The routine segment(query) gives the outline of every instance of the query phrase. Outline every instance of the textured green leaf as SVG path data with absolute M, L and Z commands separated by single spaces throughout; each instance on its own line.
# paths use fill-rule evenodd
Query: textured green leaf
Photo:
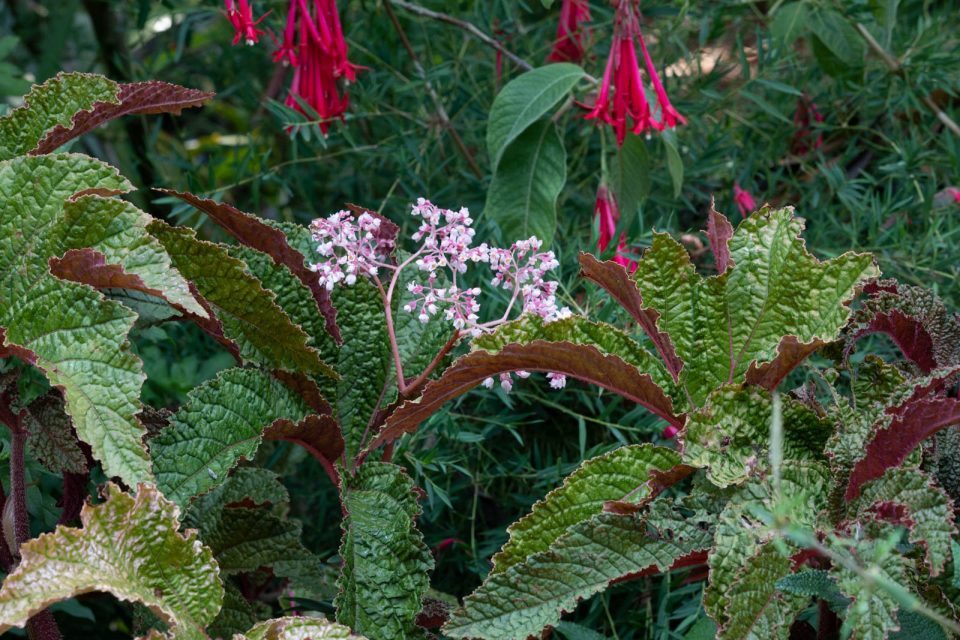
M 571 528 L 554 543 L 549 550 L 531 555 L 523 562 L 501 572 L 490 575 L 478 589 L 464 600 L 464 606 L 453 614 L 444 628 L 446 634 L 456 638 L 481 638 L 487 640 L 524 640 L 530 635 L 538 635 L 545 626 L 555 624 L 563 611 L 571 611 L 578 601 L 602 591 L 613 581 L 624 576 L 647 571 L 666 571 L 684 556 L 708 548 L 712 537 L 708 518 L 680 517 L 666 525 L 635 516 L 599 514 Z M 651 534 L 650 525 L 656 525 L 657 533 Z
M 910 533 L 909 540 L 912 544 L 922 544 L 926 549 L 926 560 L 931 576 L 939 575 L 951 559 L 951 541 L 957 530 L 954 521 L 955 516 L 950 497 L 926 474 L 916 469 L 901 469 L 891 468 L 882 477 L 867 484 L 857 502 L 856 514 L 858 518 L 868 517 L 870 511 L 882 504 L 900 505 L 905 508 L 905 516 Z
M 574 64 L 566 63 L 559 63 L 544 66 L 527 72 L 508 83 L 495 98 L 488 120 L 487 131 L 487 150 L 495 173 L 507 146 L 558 104 L 584 76 L 583 70 Z
M 887 640 L 949 640 L 949 637 L 942 627 L 931 619 L 919 614 L 901 609 L 898 613 L 898 622 L 899 630 L 890 634 Z
M 758 387 L 727 386 L 712 392 L 702 409 L 690 414 L 682 434 L 684 462 L 692 466 L 707 467 L 707 476 L 716 485 L 724 487 L 744 481 L 759 468 L 766 470 L 773 408 L 771 394 Z M 787 459 L 823 459 L 822 451 L 833 426 L 827 420 L 820 418 L 812 409 L 787 396 L 782 398 L 782 415 L 784 435 L 783 456 Z
M 835 613 L 839 613 L 846 609 L 850 601 L 841 594 L 835 580 L 827 570 L 805 569 L 786 576 L 776 582 L 776 589 L 791 594 L 816 598 L 825 601 Z
M 48 132 L 58 125 L 69 126 L 77 112 L 91 109 L 96 102 L 119 103 L 118 84 L 102 76 L 80 73 L 62 73 L 42 84 L 34 87 L 24 99 L 25 104 L 0 119 L 0 161 L 28 154 Z
M 349 628 L 320 618 L 298 616 L 269 620 L 258 624 L 245 634 L 234 636 L 234 640 L 366 640 L 361 636 L 352 634 Z
M 404 369 L 405 377 L 410 378 L 419 375 L 430 363 L 451 337 L 454 331 L 451 324 L 441 312 L 431 316 L 426 323 L 420 321 L 417 313 L 410 313 L 403 309 L 404 304 L 413 299 L 413 295 L 407 291 L 406 284 L 419 278 L 417 273 L 409 269 L 401 272 L 396 291 L 401 291 L 400 296 L 395 295 L 394 324 L 398 347 Z M 443 273 L 438 273 L 437 287 L 445 287 L 449 284 Z M 389 372 L 394 375 L 392 366 Z
M 224 596 L 222 606 L 216 618 L 207 626 L 207 634 L 213 638 L 231 638 L 236 634 L 240 634 L 271 614 L 270 607 L 262 603 L 257 603 L 257 606 L 247 601 L 239 589 L 230 582 L 225 582 L 224 587 Z M 262 615 L 258 615 L 258 609 L 261 610 Z
M 504 241 L 508 243 L 536 236 L 547 246 L 551 245 L 556 229 L 556 201 L 566 181 L 566 153 L 555 124 L 550 119 L 532 124 L 508 146 L 496 168 L 487 196 L 484 214 L 497 223 L 502 232 Z
M 347 460 L 352 460 L 359 451 L 372 416 L 378 405 L 385 406 L 391 399 L 382 397 L 392 362 L 382 301 L 376 287 L 363 278 L 351 287 L 341 287 L 335 290 L 333 300 L 338 312 L 338 324 L 344 341 L 339 350 L 335 368 L 342 378 L 336 383 L 335 400 L 335 415 L 341 425 Z
M 704 591 L 704 608 L 722 629 L 731 615 L 730 603 L 741 568 L 774 538 L 774 533 L 752 514 L 758 508 L 771 513 L 779 502 L 790 505 L 789 519 L 792 524 L 810 530 L 818 530 L 819 519 L 818 514 L 825 505 L 831 478 L 825 465 L 807 461 L 794 461 L 783 464 L 780 495 L 774 496 L 767 480 L 751 480 L 740 487 L 726 505 L 717 520 L 714 544 L 708 560 L 710 569 L 709 582 Z
M 731 266 L 721 275 L 705 278 L 698 275 L 684 247 L 665 234 L 655 234 L 651 248 L 644 253 L 635 276 L 645 306 L 660 313 L 656 327 L 668 334 L 684 366 L 681 379 L 695 406 L 703 403 L 709 392 L 723 384 L 741 382 L 749 368 L 773 361 L 782 339 L 793 335 L 800 343 L 834 340 L 850 314 L 847 304 L 862 281 L 878 274 L 870 255 L 848 253 L 822 263 L 807 252 L 799 236 L 803 228 L 802 220 L 794 217 L 792 208 L 773 210 L 765 207 L 740 223 L 729 243 Z
M 224 482 L 192 501 L 184 514 L 184 522 L 194 528 L 199 528 L 202 520 L 209 516 L 215 516 L 218 511 L 231 504 L 238 503 L 250 504 L 258 506 L 267 504 L 278 505 L 289 503 L 289 493 L 276 473 L 266 469 L 255 467 L 241 467 L 234 470 Z
M 861 539 L 853 550 L 856 560 L 875 576 L 874 580 L 865 580 L 858 574 L 842 566 L 835 568 L 840 591 L 853 600 L 846 613 L 843 628 L 853 632 L 852 638 L 859 640 L 885 640 L 890 632 L 898 626 L 897 617 L 899 605 L 893 594 L 879 586 L 877 582 L 883 580 L 902 585 L 907 583 L 905 560 L 900 554 L 891 551 L 888 543 Z
M 240 356 L 246 361 L 284 370 L 316 373 L 324 369 L 318 353 L 307 345 L 308 336 L 300 327 L 296 326 L 276 303 L 274 295 L 268 291 L 253 277 L 246 272 L 244 263 L 230 256 L 226 247 L 197 239 L 194 232 L 189 229 L 171 227 L 160 221 L 153 221 L 148 228 L 149 232 L 163 244 L 176 268 L 195 285 L 199 293 L 212 307 L 222 326 L 223 334 L 237 344 Z
M 110 484 L 107 502 L 94 506 L 86 504 L 81 513 L 82 529 L 60 526 L 54 531 L 27 542 L 21 548 L 22 561 L 6 579 L 0 592 L 0 633 L 14 626 L 23 626 L 31 615 L 55 602 L 93 591 L 108 592 L 123 600 L 143 603 L 171 627 L 171 638 L 205 640 L 204 627 L 217 615 L 224 594 L 218 576 L 218 569 L 210 551 L 197 540 L 195 532 L 179 533 L 178 509 L 152 486 L 141 484 L 135 497 L 121 492 Z
M 520 519 L 508 528 L 509 540 L 493 558 L 493 573 L 501 572 L 523 561 L 531 554 L 548 550 L 558 537 L 571 527 L 602 512 L 605 501 L 623 501 L 637 504 L 652 493 L 648 484 L 653 472 L 669 470 L 680 462 L 680 456 L 672 450 L 647 444 L 625 446 L 586 462 L 564 480 L 563 484 L 534 505 L 530 514 Z
M 230 470 L 242 458 L 251 458 L 259 446 L 263 431 L 273 423 L 282 420 L 298 422 L 309 414 L 310 410 L 300 397 L 276 379 L 260 370 L 233 368 L 221 372 L 216 378 L 201 385 L 191 391 L 186 402 L 171 418 L 170 425 L 150 442 L 159 487 L 170 499 L 181 505 L 223 481 Z
M 72 424 L 66 412 L 61 394 L 55 390 L 34 400 L 29 404 L 27 417 L 28 443 L 32 455 L 53 473 L 85 473 L 88 469 L 87 460 L 73 431 Z
M 104 299 L 101 294 L 84 285 L 59 280 L 49 274 L 48 259 L 62 251 L 62 221 L 65 200 L 82 191 L 123 192 L 130 186 L 112 167 L 85 155 L 58 154 L 51 156 L 22 157 L 0 163 L 0 331 L 6 330 L 3 345 L 21 349 L 17 353 L 43 370 L 51 384 L 63 390 L 67 413 L 71 416 L 78 436 L 91 446 L 94 457 L 101 461 L 108 476 L 119 476 L 129 484 L 151 479 L 149 458 L 141 441 L 144 431 L 135 416 L 140 410 L 140 391 L 143 381 L 142 364 L 131 352 L 127 336 L 136 316 L 121 305 Z
M 400 467 L 389 463 L 367 462 L 358 469 L 355 477 L 347 478 L 343 498 L 345 514 L 340 552 L 343 562 L 339 583 L 340 591 L 335 601 L 338 621 L 374 640 L 391 640 L 395 638 L 416 637 L 419 633 L 414 621 L 422 606 L 422 599 L 429 586 L 428 572 L 433 568 L 433 559 L 415 525 L 415 519 L 420 512 L 413 482 Z
M 790 626 L 797 615 L 808 606 L 811 598 L 789 593 L 779 592 L 776 586 L 778 580 L 789 574 L 791 569 L 791 559 L 781 554 L 773 545 L 765 545 L 758 553 L 749 559 L 730 588 L 731 595 L 728 610 L 730 614 L 725 624 L 720 628 L 717 636 L 717 640 L 738 639 L 765 640 L 779 639 L 788 640 L 790 633 Z

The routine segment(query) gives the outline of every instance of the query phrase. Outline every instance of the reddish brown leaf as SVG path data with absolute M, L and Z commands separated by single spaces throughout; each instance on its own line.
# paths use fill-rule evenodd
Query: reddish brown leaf
M 935 351 L 932 337 L 920 319 L 909 316 L 898 309 L 893 309 L 888 312 L 875 314 L 866 326 L 858 330 L 850 339 L 843 355 L 848 356 L 857 341 L 869 334 L 880 333 L 888 335 L 894 342 L 905 356 L 916 364 L 925 373 L 929 373 L 938 366 L 934 356 Z
M 650 338 L 675 382 L 679 381 L 680 372 L 683 366 L 668 335 L 657 328 L 658 312 L 644 308 L 640 291 L 623 266 L 611 261 L 600 262 L 591 254 L 581 252 L 579 259 L 582 276 L 594 282 L 608 292 L 635 320 Z
M 729 241 L 732 237 L 734 232 L 733 226 L 724 215 L 715 210 L 714 202 L 712 201 L 708 215 L 707 234 L 711 250 L 714 256 L 717 270 L 720 274 L 724 273 L 730 264 L 730 258 Z
M 365 213 L 375 218 L 380 220 L 380 226 L 374 236 L 379 240 L 386 241 L 395 246 L 396 241 L 399 231 L 399 227 L 387 218 L 376 212 L 356 204 L 348 203 L 346 208 L 358 216 Z
M 445 403 L 465 393 L 491 376 L 521 370 L 536 372 L 558 372 L 607 389 L 639 404 L 678 428 L 683 425 L 683 418 L 674 415 L 671 400 L 649 376 L 615 355 L 601 353 L 596 347 L 562 341 L 556 342 L 538 340 L 525 344 L 508 344 L 498 352 L 476 351 L 461 358 L 443 372 L 440 378 L 429 383 L 418 400 L 405 402 L 387 419 L 385 427 L 369 446 L 370 450 L 413 431 Z
M 656 469 L 651 469 L 648 474 L 649 478 L 645 484 L 649 489 L 648 493 L 642 500 L 635 502 L 621 501 L 617 500 L 604 502 L 603 511 L 620 515 L 631 515 L 642 510 L 665 490 L 692 474 L 698 468 L 682 464 L 678 464 L 670 469 L 663 471 Z
M 328 473 L 333 471 L 333 463 L 342 455 L 344 448 L 344 443 L 339 426 L 333 418 L 327 415 L 310 415 L 296 424 L 288 420 L 282 420 L 276 421 L 263 432 L 263 440 L 283 440 L 295 443 L 303 447 L 328 468 Z
M 867 446 L 865 456 L 856 463 L 850 475 L 849 483 L 845 495 L 845 500 L 850 501 L 860 496 L 861 488 L 865 483 L 880 477 L 888 469 L 900 465 L 906 458 L 920 443 L 940 430 L 960 423 L 960 399 L 938 396 L 911 399 L 897 411 L 896 416 L 887 428 L 877 431 L 872 440 Z
M 670 566 L 669 571 L 706 564 L 707 562 L 709 550 L 697 550 L 680 557 Z M 644 577 L 661 573 L 655 565 L 642 570 L 625 575 L 609 583 L 613 585 Z
M 179 115 L 184 108 L 198 107 L 213 97 L 214 93 L 201 91 L 159 81 L 120 84 L 118 95 L 119 103 L 98 102 L 94 104 L 92 109 L 78 112 L 73 118 L 71 127 L 59 125 L 48 133 L 29 154 L 36 155 L 51 153 L 67 142 L 112 120 L 127 115 L 167 113 Z
M 323 396 L 319 386 L 309 377 L 303 373 L 295 372 L 289 372 L 277 370 L 273 372 L 273 375 L 291 389 L 300 395 L 304 402 L 319 415 L 332 415 L 332 408 Z
M 16 357 L 25 362 L 31 364 L 36 364 L 36 356 L 32 351 L 16 345 L 9 344 L 5 344 L 5 329 L 0 326 L 0 358 Z
M 85 248 L 68 250 L 61 258 L 53 257 L 48 260 L 51 274 L 62 279 L 89 285 L 98 289 L 107 288 L 122 288 L 135 290 L 166 299 L 162 291 L 147 286 L 138 275 L 126 273 L 121 265 L 108 264 L 105 255 L 95 249 Z
M 329 292 L 321 285 L 318 277 L 305 264 L 305 257 L 290 245 L 284 233 L 278 229 L 266 224 L 255 216 L 241 211 L 230 205 L 199 197 L 193 194 L 166 189 L 156 189 L 158 191 L 177 198 L 204 212 L 240 243 L 269 255 L 276 264 L 286 266 L 312 293 L 319 311 L 325 318 L 327 331 L 338 343 L 342 341 L 336 322 L 336 312 L 331 301 Z
M 779 344 L 777 356 L 771 361 L 760 366 L 752 362 L 746 374 L 745 379 L 748 384 L 758 385 L 770 391 L 775 390 L 786 376 L 801 363 L 826 343 L 820 340 L 814 340 L 808 343 L 802 343 L 794 336 L 785 336 Z

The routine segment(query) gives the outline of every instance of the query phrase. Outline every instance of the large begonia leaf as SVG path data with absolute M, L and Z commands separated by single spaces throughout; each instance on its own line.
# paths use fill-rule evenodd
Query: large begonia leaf
M 265 289 L 258 280 L 246 272 L 243 262 L 230 256 L 226 247 L 198 239 L 191 229 L 171 227 L 160 221 L 155 221 L 148 226 L 148 231 L 162 243 L 177 269 L 196 286 L 197 291 L 212 307 L 222 327 L 223 336 L 237 344 L 239 354 L 243 360 L 289 371 L 319 372 L 324 370 L 324 364 L 315 350 L 307 346 L 308 337 L 301 327 L 296 326 L 276 303 L 274 295 Z
M 277 266 L 284 266 L 309 290 L 315 303 L 314 314 L 319 313 L 324 319 L 327 330 L 336 340 L 340 338 L 336 323 L 336 311 L 332 305 L 330 293 L 322 286 L 317 275 L 308 268 L 306 262 L 306 254 L 294 248 L 282 229 L 268 224 L 257 217 L 241 211 L 230 205 L 199 197 L 189 193 L 183 193 L 170 190 L 159 191 L 180 199 L 203 211 L 239 242 L 244 245 L 268 255 Z
M 259 446 L 264 430 L 277 421 L 286 420 L 298 423 L 310 413 L 310 409 L 298 395 L 277 379 L 259 370 L 234 368 L 221 372 L 216 378 L 201 385 L 191 391 L 186 402 L 172 417 L 169 425 L 150 441 L 150 446 L 159 485 L 167 497 L 179 504 L 185 504 L 193 497 L 221 483 L 229 471 L 242 457 L 251 458 Z
M 841 565 L 835 569 L 840 591 L 853 600 L 846 612 L 843 629 L 853 632 L 850 637 L 856 640 L 885 640 L 891 632 L 898 627 L 897 616 L 899 605 L 894 595 L 878 584 L 881 580 L 902 585 L 907 583 L 906 562 L 903 556 L 891 550 L 889 544 L 884 541 L 864 540 L 857 542 L 856 546 L 849 551 L 855 560 L 874 576 L 874 580 L 866 580 L 859 574 Z
M 65 403 L 79 437 L 89 445 L 109 476 L 118 476 L 130 484 L 151 479 L 149 458 L 141 441 L 144 431 L 135 416 L 140 410 L 140 391 L 144 377 L 139 359 L 131 352 L 127 336 L 136 316 L 118 303 L 112 302 L 90 287 L 60 280 L 49 273 L 48 259 L 63 251 L 63 223 L 65 201 L 81 192 L 119 193 L 130 187 L 112 167 L 85 155 L 59 154 L 50 156 L 20 157 L 0 163 L 0 330 L 4 335 L 0 348 L 16 353 L 45 372 L 51 384 L 63 390 Z
M 645 308 L 658 312 L 657 330 L 668 335 L 683 365 L 681 381 L 694 406 L 702 405 L 710 391 L 722 385 L 743 381 L 749 369 L 775 360 L 780 342 L 790 335 L 799 343 L 835 340 L 850 314 L 847 305 L 862 282 L 878 273 L 870 255 L 848 253 L 822 263 L 807 252 L 800 237 L 804 221 L 794 217 L 792 208 L 773 210 L 765 207 L 742 222 L 729 241 L 729 265 L 722 274 L 707 278 L 700 277 L 683 246 L 665 234 L 655 234 L 651 248 L 645 252 L 634 275 Z
M 99 505 L 85 505 L 81 513 L 82 528 L 60 527 L 21 546 L 21 562 L 4 581 L 0 594 L 0 633 L 14 626 L 22 627 L 30 616 L 56 602 L 92 591 L 110 592 L 119 599 L 143 603 L 169 626 L 168 638 L 188 640 L 208 638 L 202 629 L 217 615 L 223 596 L 216 563 L 210 551 L 197 540 L 195 532 L 179 533 L 179 508 L 164 498 L 155 486 L 140 484 L 136 496 L 120 492 L 114 485 L 109 485 L 107 501 Z
M 59 474 L 68 473 L 85 473 L 88 469 L 87 459 L 74 433 L 71 421 L 67 414 L 62 396 L 58 391 L 51 391 L 29 403 L 26 420 L 29 447 L 32 455 L 51 472 Z
M 644 517 L 603 513 L 596 515 L 570 528 L 548 550 L 530 555 L 525 561 L 500 572 L 491 574 L 479 588 L 464 600 L 463 607 L 453 613 L 443 630 L 445 634 L 457 638 L 480 638 L 486 640 L 523 640 L 532 635 L 538 635 L 546 626 L 556 624 L 563 611 L 572 611 L 578 601 L 602 591 L 612 582 L 621 578 L 663 571 L 701 561 L 701 552 L 709 548 L 712 538 L 710 517 L 675 515 L 669 518 Z
M 678 428 L 682 425 L 682 419 L 675 415 L 673 403 L 658 381 L 669 387 L 671 382 L 670 376 L 656 358 L 621 331 L 609 325 L 591 322 L 575 316 L 549 323 L 528 316 L 502 326 L 492 333 L 473 340 L 474 350 L 448 367 L 440 378 L 429 383 L 418 400 L 406 402 L 387 420 L 386 427 L 372 444 L 371 448 L 412 431 L 444 403 L 465 393 L 492 375 L 520 370 L 561 373 L 605 388 L 639 404 Z
M 301 616 L 293 616 L 260 622 L 244 634 L 234 635 L 233 640 L 367 640 L 363 637 L 353 634 L 348 627 L 320 618 Z
M 388 463 L 368 462 L 358 468 L 355 477 L 346 478 L 343 493 L 345 516 L 342 526 L 344 533 L 340 549 L 343 565 L 338 583 L 340 590 L 335 601 L 338 621 L 374 640 L 388 640 L 419 635 L 414 620 L 422 607 L 422 599 L 429 586 L 428 572 L 433 568 L 433 559 L 414 522 L 420 511 L 414 484 L 402 468 Z
M 757 508 L 772 513 L 778 502 L 791 505 L 789 516 L 791 524 L 809 530 L 819 530 L 819 513 L 826 503 L 830 482 L 830 475 L 825 465 L 809 461 L 788 461 L 782 466 L 779 496 L 774 493 L 768 478 L 749 481 L 737 489 L 717 519 L 715 539 L 709 558 L 709 581 L 704 591 L 704 608 L 722 629 L 731 618 L 731 599 L 737 591 L 733 587 L 740 581 L 753 579 L 741 574 L 742 569 L 749 565 L 760 571 L 760 566 L 748 562 L 773 540 L 775 533 L 754 515 Z
M 770 438 L 770 427 L 773 417 L 773 405 L 771 395 L 759 387 L 734 385 L 721 388 L 711 393 L 704 408 L 690 414 L 682 435 L 684 464 L 707 468 L 707 476 L 716 486 L 724 487 L 745 481 L 757 468 L 766 468 Z M 782 397 L 783 456 L 788 459 L 820 459 L 832 426 L 827 420 L 818 416 L 812 409 L 789 397 Z
M 493 573 L 501 572 L 523 561 L 531 554 L 548 550 L 558 537 L 574 525 L 602 512 L 605 501 L 618 501 L 636 504 L 651 497 L 652 489 L 649 483 L 653 474 L 670 470 L 680 462 L 679 454 L 669 449 L 648 445 L 629 445 L 592 459 L 584 463 L 564 480 L 563 484 L 533 506 L 531 513 L 517 521 L 508 528 L 509 540 L 493 558 Z
M 951 541 L 957 531 L 951 498 L 926 474 L 916 469 L 888 469 L 881 477 L 865 485 L 857 503 L 857 516 L 861 518 L 869 516 L 871 512 L 882 517 L 885 511 L 897 510 L 897 520 L 906 524 L 910 531 L 909 538 L 910 543 L 923 545 L 926 550 L 926 560 L 931 577 L 941 573 L 951 558 Z

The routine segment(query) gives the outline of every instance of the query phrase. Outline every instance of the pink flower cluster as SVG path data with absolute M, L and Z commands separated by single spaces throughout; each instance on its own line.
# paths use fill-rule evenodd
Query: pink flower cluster
M 375 277 L 378 273 L 378 267 L 385 266 L 393 250 L 393 242 L 379 237 L 377 233 L 380 226 L 380 220 L 364 212 L 355 218 L 349 211 L 341 211 L 325 219 L 315 219 L 310 226 L 314 239 L 319 242 L 317 252 L 328 260 L 315 263 L 310 267 L 319 274 L 321 284 L 328 290 L 332 290 L 337 283 L 342 282 L 348 285 L 354 284 L 359 276 Z
M 742 217 L 745 218 L 751 213 L 757 209 L 757 206 L 754 198 L 751 193 L 741 188 L 739 183 L 735 182 L 733 188 L 734 200 Z
M 383 293 L 385 306 L 389 315 L 400 272 L 410 265 L 426 276 L 425 281 L 411 280 L 406 288 L 411 298 L 402 308 L 424 322 L 441 313 L 459 331 L 478 336 L 508 321 L 514 308 L 520 306 L 520 313 L 534 314 L 548 322 L 569 316 L 570 310 L 557 304 L 556 296 L 558 282 L 545 279 L 548 272 L 559 265 L 552 251 L 541 251 L 542 242 L 535 237 L 515 242 L 507 249 L 473 245 L 473 221 L 465 207 L 457 211 L 440 208 L 420 197 L 410 214 L 421 219 L 420 227 L 411 235 L 420 247 L 399 264 L 392 263 L 394 243 L 379 235 L 380 219 L 364 212 L 357 216 L 345 211 L 314 221 L 310 226 L 321 260 L 310 267 L 319 274 L 321 283 L 330 291 L 337 284 L 353 285 L 359 276 L 371 278 Z M 501 317 L 484 323 L 479 322 L 481 288 L 464 286 L 462 280 L 471 263 L 487 263 L 493 272 L 491 285 L 511 291 L 511 299 Z M 562 388 L 567 380 L 562 374 L 548 373 L 552 388 Z M 512 386 L 511 374 L 500 375 L 501 386 L 508 391 Z M 393 272 L 386 288 L 379 277 L 381 268 Z M 527 377 L 526 372 L 516 372 L 519 377 Z

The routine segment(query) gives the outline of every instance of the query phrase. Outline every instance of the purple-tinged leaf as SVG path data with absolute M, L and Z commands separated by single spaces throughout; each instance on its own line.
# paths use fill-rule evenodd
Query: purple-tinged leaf
M 776 389 L 785 377 L 812 354 L 827 343 L 818 339 L 803 344 L 794 336 L 785 336 L 779 344 L 776 357 L 771 361 L 758 366 L 756 362 L 752 363 L 746 374 L 746 380 L 748 384 L 758 385 L 770 391 Z
M 898 309 L 893 309 L 888 312 L 875 314 L 866 326 L 856 331 L 850 339 L 843 355 L 848 356 L 857 341 L 869 334 L 881 333 L 889 336 L 905 356 L 916 364 L 924 373 L 928 373 L 938 366 L 934 356 L 934 347 L 932 338 L 923 323 L 916 318 L 908 316 Z
M 297 423 L 287 419 L 277 420 L 264 430 L 262 439 L 275 441 L 282 440 L 292 442 L 301 446 L 316 458 L 324 460 L 329 466 L 329 470 L 333 471 L 332 464 L 339 459 L 344 450 L 344 442 L 338 423 L 328 415 L 310 415 Z
M 173 306 L 179 306 L 166 298 L 163 291 L 148 286 L 139 275 L 126 272 L 121 265 L 109 264 L 105 255 L 95 249 L 86 248 L 69 250 L 61 258 L 53 257 L 48 260 L 51 274 L 61 279 L 88 285 L 98 289 L 113 288 L 131 289 L 162 298 Z
M 357 216 L 363 214 L 367 214 L 380 221 L 380 228 L 374 232 L 374 236 L 377 240 L 385 242 L 395 246 L 396 241 L 399 233 L 399 227 L 394 223 L 384 216 L 370 209 L 356 204 L 348 203 L 345 207 Z
M 240 243 L 269 255 L 275 263 L 285 265 L 310 290 L 320 312 L 325 318 L 327 331 L 340 343 L 341 339 L 336 323 L 336 312 L 331 301 L 329 292 L 321 285 L 318 277 L 306 265 L 306 259 L 304 255 L 293 248 L 282 231 L 265 223 L 253 215 L 244 212 L 230 205 L 199 197 L 193 194 L 166 189 L 156 189 L 158 191 L 177 198 L 204 212 Z
M 725 272 L 730 264 L 730 253 L 729 242 L 735 232 L 728 218 L 716 210 L 712 200 L 708 215 L 707 234 L 710 247 L 715 259 L 717 271 L 721 274 Z
M 127 115 L 139 115 L 165 113 L 179 115 L 184 108 L 198 107 L 213 97 L 214 93 L 191 89 L 159 81 L 150 81 L 120 85 L 117 97 L 120 102 L 95 102 L 91 109 L 77 112 L 73 117 L 71 126 L 58 125 L 45 136 L 29 154 L 36 155 L 51 153 L 67 142 L 96 128 L 114 119 Z

